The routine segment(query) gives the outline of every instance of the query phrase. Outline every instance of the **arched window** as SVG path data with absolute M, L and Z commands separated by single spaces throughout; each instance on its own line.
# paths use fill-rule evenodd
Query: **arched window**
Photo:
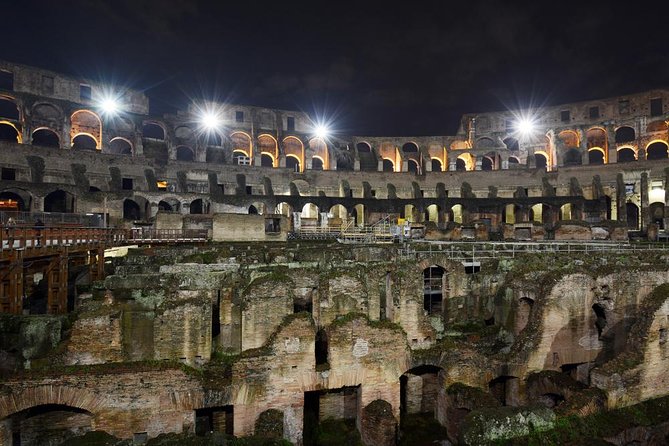
M 438 159 L 433 158 L 432 160 L 431 158 L 431 163 L 432 171 L 434 172 L 438 171 L 442 171 L 442 162 Z
M 139 220 L 141 216 L 140 207 L 138 203 L 131 199 L 125 199 L 123 203 L 123 219 L 128 220 Z
M 535 167 L 541 169 L 546 169 L 548 164 L 547 161 L 546 156 L 540 153 L 535 153 L 534 158 L 535 156 Z
M 419 165 L 417 161 L 412 159 L 409 159 L 408 162 L 408 171 L 414 173 L 419 173 Z
M 261 166 L 264 167 L 272 167 L 274 166 L 274 162 L 273 157 L 267 154 L 262 154 L 261 157 Z
M 519 143 L 517 139 L 512 137 L 509 137 L 503 140 L 503 141 L 508 150 L 513 151 L 518 151 L 519 149 Z
M 371 152 L 371 148 L 368 144 L 364 142 L 359 142 L 361 143 L 357 143 L 356 146 L 358 153 L 369 153 Z
M 581 154 L 578 150 L 574 149 L 569 149 L 571 150 L 566 151 L 564 157 L 564 165 L 567 166 L 581 165 L 582 163 Z
M 2 141 L 21 142 L 20 134 L 14 125 L 7 122 L 0 122 L 0 140 Z
M 600 165 L 604 164 L 604 153 L 601 151 L 597 149 L 591 149 L 588 153 L 589 164 L 594 165 Z
M 312 159 L 312 170 L 317 170 L 322 171 L 323 169 L 323 161 L 320 159 L 315 157 L 313 158 Z
M 460 158 L 459 157 L 456 161 L 456 171 L 460 171 L 462 172 L 467 170 L 467 168 L 466 164 L 464 160 Z
M 122 155 L 132 155 L 132 146 L 130 142 L 123 138 L 115 138 L 110 141 L 108 153 Z
M 298 158 L 294 156 L 287 156 L 286 159 L 286 167 L 291 170 L 296 172 L 300 172 L 301 170 L 300 166 L 300 162 Z
M 647 159 L 650 160 L 662 160 L 667 159 L 668 155 L 668 148 L 667 143 L 661 141 L 657 141 L 648 145 L 646 149 Z
M 635 131 L 632 127 L 624 126 L 617 129 L 615 133 L 615 143 L 622 143 L 634 141 L 636 138 Z
M 73 113 L 71 117 L 71 143 L 73 147 L 77 146 L 76 140 L 78 136 L 87 136 L 93 140 L 94 144 L 92 149 L 96 149 L 100 147 L 101 136 L 102 132 L 102 126 L 100 118 L 94 113 L 88 110 L 80 110 Z M 90 145 L 89 142 L 84 143 L 80 142 L 79 146 L 84 145 L 87 149 Z
M 70 213 L 74 211 L 74 196 L 71 194 L 62 190 L 57 190 L 47 195 L 44 199 L 44 211 L 47 212 Z
M 416 153 L 418 152 L 418 148 L 416 144 L 412 142 L 407 142 L 409 143 L 405 143 L 402 147 L 402 151 L 405 153 Z
M 13 101 L 9 99 L 4 97 L 0 97 L 0 118 L 18 121 L 20 120 L 20 115 L 19 110 L 17 106 Z
M 165 132 L 162 126 L 155 123 L 148 122 L 143 125 L 142 134 L 143 138 L 146 138 L 160 140 L 165 140 Z
M 394 172 L 394 164 L 392 161 L 392 160 L 387 159 L 383 159 L 383 171 L 386 172 Z
M 493 169 L 493 163 L 492 159 L 487 156 L 483 156 L 481 160 L 482 162 L 481 166 L 481 170 L 486 171 L 492 171 Z
M 622 148 L 617 151 L 617 162 L 620 163 L 631 162 L 636 161 L 636 157 L 635 152 L 632 148 Z
M 185 161 L 190 162 L 194 161 L 194 155 L 193 150 L 189 147 L 183 146 L 179 146 L 181 147 L 177 147 L 176 154 L 176 159 L 180 161 Z
M 73 139 L 72 144 L 72 149 L 77 150 L 96 150 L 97 146 L 95 139 L 88 135 L 80 134 Z
M 60 140 L 57 133 L 50 129 L 42 128 L 34 131 L 32 135 L 32 144 L 38 146 L 60 148 Z

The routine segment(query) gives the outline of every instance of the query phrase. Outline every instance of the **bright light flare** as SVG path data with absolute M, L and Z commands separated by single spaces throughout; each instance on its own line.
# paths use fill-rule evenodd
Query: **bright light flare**
M 200 123 L 205 130 L 210 131 L 214 131 L 218 129 L 221 123 L 221 121 L 217 113 L 209 111 L 203 111 L 200 117 Z
M 100 101 L 99 105 L 103 113 L 107 115 L 114 115 L 118 114 L 121 110 L 121 105 L 119 100 L 110 95 L 105 97 Z
M 533 120 L 529 118 L 521 118 L 516 122 L 516 127 L 519 133 L 524 136 L 528 136 L 532 134 L 535 130 L 536 126 Z
M 321 139 L 325 139 L 330 135 L 330 131 L 328 127 L 322 124 L 320 124 L 315 127 L 314 132 L 315 136 Z

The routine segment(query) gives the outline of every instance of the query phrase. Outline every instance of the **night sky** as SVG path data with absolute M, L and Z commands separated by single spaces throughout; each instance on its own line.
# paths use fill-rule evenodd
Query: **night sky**
M 92 0 L 20 0 L 3 3 L 0 58 L 144 90 L 152 100 L 152 113 L 162 113 L 186 105 L 189 99 L 209 98 L 245 104 L 300 110 L 331 120 L 338 132 L 361 135 L 434 135 L 455 134 L 462 113 L 500 110 L 531 104 L 557 104 L 669 87 L 669 2 L 594 2 L 544 1 L 524 2 L 496 1 L 428 2 L 406 1 L 404 9 L 390 6 L 392 2 L 310 2 L 308 7 L 293 1 L 254 2 L 247 0 L 222 1 L 130 0 L 100 1 Z

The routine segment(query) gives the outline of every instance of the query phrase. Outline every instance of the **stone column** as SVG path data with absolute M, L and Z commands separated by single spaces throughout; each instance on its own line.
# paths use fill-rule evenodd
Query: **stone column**
M 649 188 L 648 173 L 644 171 L 641 175 L 640 189 L 641 207 L 640 213 L 641 227 L 642 231 L 646 230 L 648 225 L 651 220 L 650 218 L 649 205 Z

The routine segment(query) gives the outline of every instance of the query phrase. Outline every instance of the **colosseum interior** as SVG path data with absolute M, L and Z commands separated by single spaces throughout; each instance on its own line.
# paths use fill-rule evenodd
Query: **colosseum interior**
M 464 114 L 456 135 L 420 137 L 324 135 L 304 112 L 204 102 L 172 115 L 150 116 L 148 97 L 136 90 L 111 91 L 108 86 L 32 67 L 0 61 L 0 250 L 0 445 L 169 444 L 421 445 L 426 444 L 666 444 L 669 440 L 669 258 L 666 247 L 669 197 L 669 89 L 530 110 Z

